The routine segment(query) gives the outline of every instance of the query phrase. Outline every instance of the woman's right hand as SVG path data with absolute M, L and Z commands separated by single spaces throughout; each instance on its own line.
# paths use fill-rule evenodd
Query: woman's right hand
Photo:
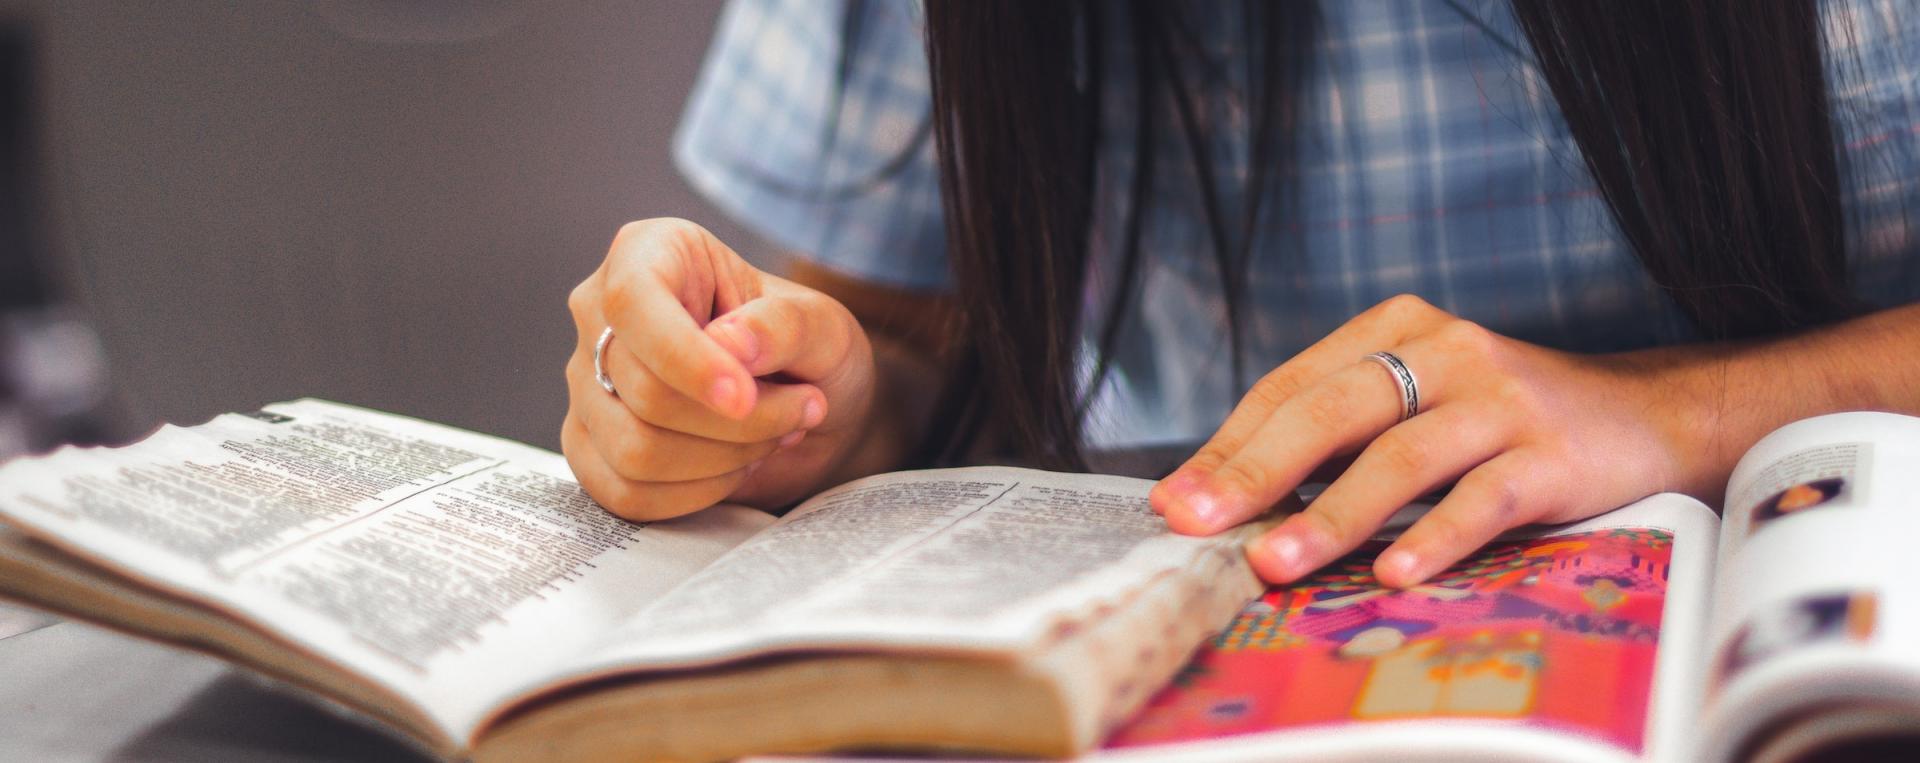
M 629 223 L 619 231 L 603 264 L 574 290 L 568 300 L 579 337 L 566 369 L 570 401 L 561 436 L 564 454 L 583 488 L 612 513 L 638 522 L 682 515 L 728 500 L 766 508 L 784 505 L 812 493 L 857 444 L 873 404 L 875 378 L 873 352 L 863 327 L 841 303 L 822 293 L 756 269 L 703 228 L 688 221 L 662 218 Z M 603 360 L 619 396 L 608 394 L 595 379 L 594 344 L 609 325 L 615 334 Z

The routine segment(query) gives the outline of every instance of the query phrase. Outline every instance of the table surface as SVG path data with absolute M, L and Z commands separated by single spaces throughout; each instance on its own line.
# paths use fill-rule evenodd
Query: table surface
M 417 763 L 429 760 L 395 740 L 289 692 L 278 690 L 244 675 L 211 658 L 142 641 L 93 626 L 32 616 L 41 626 L 12 636 L 0 635 L 0 761 L 204 761 L 214 763 L 229 761 L 385 761 Z M 25 613 L 0 605 L 0 627 L 26 622 Z

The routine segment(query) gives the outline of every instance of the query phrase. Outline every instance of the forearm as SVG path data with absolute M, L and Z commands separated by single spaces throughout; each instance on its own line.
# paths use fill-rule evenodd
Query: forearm
M 1908 305 L 1788 336 L 1756 341 L 1666 348 L 1625 359 L 1629 366 L 1652 364 L 1672 372 L 1643 375 L 1657 386 L 1654 399 L 1667 398 L 1672 409 L 1651 413 L 1665 417 L 1670 437 L 1686 446 L 1676 450 L 1695 459 L 1676 470 L 1673 488 L 1717 505 L 1727 479 L 1741 455 L 1769 431 L 1794 420 L 1847 410 L 1878 410 L 1920 415 L 1920 314 L 1920 305 Z

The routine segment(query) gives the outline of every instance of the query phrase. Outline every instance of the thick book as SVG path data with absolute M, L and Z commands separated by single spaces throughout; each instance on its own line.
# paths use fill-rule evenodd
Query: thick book
M 752 753 L 871 749 L 944 750 L 1059 757 L 1090 749 L 1173 676 L 1198 645 L 1262 590 L 1239 549 L 1245 532 L 1204 539 L 1172 535 L 1146 505 L 1147 480 L 991 467 L 906 472 L 865 478 L 819 494 L 781 517 L 726 504 L 671 521 L 631 524 L 604 511 L 576 485 L 562 456 L 523 444 L 351 406 L 305 399 L 184 428 L 168 426 L 129 448 L 70 448 L 0 466 L 0 597 L 215 655 L 382 724 L 439 757 L 487 760 L 720 760 Z
M 1786 426 L 1749 450 L 1730 480 L 1725 518 L 1686 496 L 1658 495 L 1578 524 L 1512 533 L 1418 587 L 1383 589 L 1368 568 L 1393 531 L 1298 584 L 1261 589 L 1238 550 L 1251 528 L 1208 540 L 1171 536 L 1144 505 L 1147 481 L 994 467 L 883 474 L 825 492 L 780 518 L 727 506 L 669 522 L 626 524 L 591 504 L 553 453 L 409 419 L 309 399 L 159 433 L 128 449 L 70 449 L 0 469 L 0 596 L 221 656 L 381 723 L 445 758 L 711 760 L 750 754 L 869 750 L 1203 760 L 1302 759 L 1782 760 L 1920 735 L 1920 602 L 1907 541 L 1920 521 L 1912 468 L 1920 453 L 1920 418 L 1868 413 L 1830 415 Z

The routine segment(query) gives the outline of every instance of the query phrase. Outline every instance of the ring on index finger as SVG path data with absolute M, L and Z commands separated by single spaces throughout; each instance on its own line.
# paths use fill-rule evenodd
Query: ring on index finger
M 1401 388 L 1402 401 L 1400 421 L 1405 421 L 1418 413 L 1420 404 L 1417 380 L 1412 372 L 1399 357 L 1389 352 L 1381 351 L 1368 354 L 1365 359 L 1378 363 L 1388 371 Z
M 604 360 L 604 356 L 614 336 L 614 330 L 610 325 L 602 333 L 595 344 L 593 360 L 596 382 L 608 393 L 616 397 L 620 396 L 607 372 Z

